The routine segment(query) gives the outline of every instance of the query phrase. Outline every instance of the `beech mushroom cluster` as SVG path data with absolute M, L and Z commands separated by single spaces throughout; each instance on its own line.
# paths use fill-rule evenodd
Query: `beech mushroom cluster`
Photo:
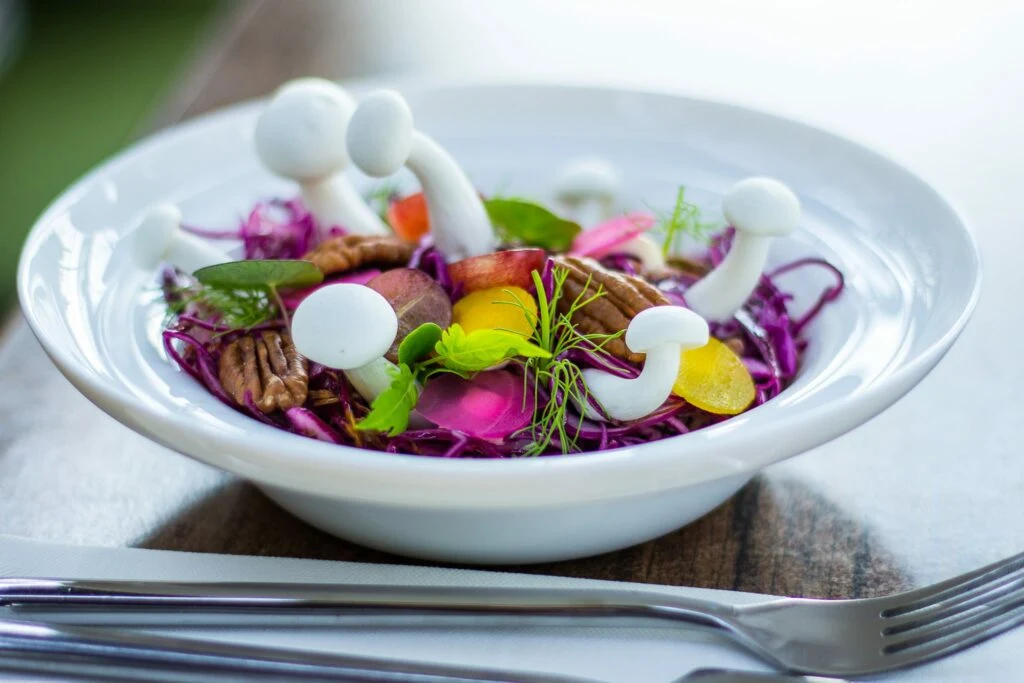
M 351 96 L 335 83 L 319 78 L 304 78 L 288 82 L 276 92 L 259 117 L 254 133 L 255 150 L 262 163 L 273 173 L 298 183 L 304 204 L 317 219 L 322 231 L 338 225 L 351 234 L 388 234 L 387 227 L 362 198 L 344 174 L 351 162 L 346 150 L 347 131 L 356 106 Z

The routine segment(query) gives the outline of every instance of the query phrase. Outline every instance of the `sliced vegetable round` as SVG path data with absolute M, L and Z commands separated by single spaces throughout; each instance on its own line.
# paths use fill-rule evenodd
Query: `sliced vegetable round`
M 453 321 L 459 324 L 467 334 L 484 329 L 506 330 L 527 337 L 532 335 L 538 319 L 538 310 L 536 301 L 527 291 L 519 287 L 496 287 L 475 291 L 460 299 L 453 307 Z
M 682 351 L 680 371 L 673 388 L 673 392 L 695 406 L 710 413 L 722 415 L 734 415 L 744 411 L 754 400 L 756 392 L 752 377 L 740 358 L 726 345 L 712 336 L 707 345 L 700 348 Z

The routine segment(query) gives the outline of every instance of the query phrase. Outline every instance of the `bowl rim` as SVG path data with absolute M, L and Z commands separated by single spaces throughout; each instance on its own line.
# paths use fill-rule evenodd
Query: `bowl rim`
M 690 475 L 681 486 L 737 474 L 750 473 L 804 451 L 771 449 L 758 458 L 705 457 L 685 465 L 676 449 L 649 446 L 676 442 L 687 434 L 627 448 L 536 458 L 480 459 L 440 458 L 387 453 L 325 443 L 279 431 L 276 438 L 287 439 L 291 467 L 297 458 L 310 467 L 297 467 L 293 476 L 281 481 L 268 481 L 267 469 L 274 464 L 267 445 L 240 444 L 234 439 L 207 428 L 202 435 L 212 448 L 248 454 L 248 459 L 224 458 L 219 462 L 182 450 L 191 457 L 268 485 L 331 496 L 331 489 L 316 480 L 325 467 L 337 473 L 360 470 L 365 474 L 402 471 L 412 479 L 421 478 L 423 488 L 454 477 L 463 483 L 448 482 L 449 486 L 469 486 L 498 477 L 508 490 L 535 484 L 538 476 L 587 472 L 591 475 L 631 475 L 631 486 L 613 486 L 602 494 L 567 490 L 565 500 L 590 500 L 637 495 L 667 488 L 662 478 L 666 467 L 686 470 Z M 529 88 L 556 91 L 566 90 L 668 97 L 694 105 L 711 105 L 801 126 L 851 147 L 909 179 L 953 217 L 962 229 L 968 249 L 962 256 L 974 275 L 970 292 L 954 322 L 913 357 L 903 360 L 854 397 L 803 410 L 751 435 L 732 435 L 729 445 L 776 438 L 795 423 L 831 419 L 856 407 L 864 414 L 857 423 L 813 444 L 817 446 L 848 431 L 878 412 L 873 406 L 887 407 L 914 386 L 939 361 L 966 326 L 980 298 L 982 275 L 981 258 L 976 236 L 962 213 L 920 175 L 871 147 L 816 124 L 737 103 L 661 89 L 535 81 L 452 79 L 401 81 L 373 80 L 345 82 L 355 93 L 383 83 L 407 92 L 491 88 Z M 108 413 L 107 405 L 131 405 L 129 392 L 105 383 L 46 334 L 29 297 L 29 256 L 53 223 L 52 219 L 99 178 L 184 129 L 212 125 L 258 107 L 263 99 L 253 99 L 233 104 L 180 122 L 138 140 L 94 167 L 60 194 L 36 220 L 22 248 L 17 273 L 17 290 L 22 311 L 38 341 L 59 369 L 86 396 Z M 487 493 L 467 497 L 492 507 L 530 505 L 540 496 L 510 495 L 492 499 L 495 489 L 489 486 Z M 133 428 L 175 450 L 176 446 L 157 438 L 142 420 L 116 418 Z M 143 406 L 148 419 L 171 426 L 173 420 Z M 380 501 L 380 495 L 367 495 L 365 501 Z

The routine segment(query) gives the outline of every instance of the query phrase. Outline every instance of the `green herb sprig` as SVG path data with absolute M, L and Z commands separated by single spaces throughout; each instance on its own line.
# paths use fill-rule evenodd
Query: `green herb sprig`
M 534 456 L 545 452 L 554 440 L 558 440 L 564 454 L 576 449 L 580 429 L 567 428 L 568 411 L 572 408 L 586 406 L 589 402 L 589 396 L 580 367 L 562 355 L 571 350 L 584 349 L 594 353 L 601 353 L 608 342 L 622 335 L 623 331 L 611 334 L 582 334 L 571 321 L 577 311 L 607 294 L 601 286 L 589 297 L 590 280 L 564 313 L 558 311 L 558 303 L 564 295 L 564 286 L 569 273 L 567 269 L 556 267 L 552 273 L 553 282 L 552 295 L 548 296 L 540 275 L 535 270 L 532 275 L 537 293 L 538 319 L 533 339 L 537 346 L 548 352 L 547 356 L 530 358 L 526 362 L 528 380 L 532 375 L 535 410 L 532 424 L 530 428 L 532 440 L 525 450 L 523 455 Z M 541 387 L 549 387 L 557 400 L 539 401 Z
M 657 229 L 663 233 L 662 254 L 667 256 L 674 251 L 684 236 L 688 236 L 700 243 L 706 242 L 715 227 L 715 223 L 702 221 L 700 209 L 694 204 L 687 202 L 685 198 L 685 186 L 680 186 L 677 191 L 675 203 L 671 212 L 655 212 L 658 218 Z

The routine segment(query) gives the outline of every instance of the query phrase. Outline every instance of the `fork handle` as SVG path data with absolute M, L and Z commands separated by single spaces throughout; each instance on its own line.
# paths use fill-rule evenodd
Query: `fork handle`
M 98 680 L 123 680 L 130 669 L 144 674 L 143 679 L 151 681 L 207 681 L 215 679 L 242 680 L 339 680 L 376 683 L 594 683 L 582 679 L 553 675 L 481 669 L 414 662 L 406 662 L 309 651 L 299 651 L 89 628 L 0 620 L 0 670 L 14 670 L 20 673 L 66 674 L 73 671 L 76 678 L 87 674 Z
M 177 583 L 169 582 L 0 579 L 0 607 L 14 618 L 89 625 L 160 626 L 204 625 L 235 626 L 273 625 L 286 618 L 289 625 L 337 624 L 344 617 L 366 618 L 373 615 L 487 615 L 591 617 L 641 617 L 663 619 L 707 627 L 729 629 L 736 608 L 710 601 L 661 595 L 653 592 L 622 589 L 573 589 L 271 583 Z

